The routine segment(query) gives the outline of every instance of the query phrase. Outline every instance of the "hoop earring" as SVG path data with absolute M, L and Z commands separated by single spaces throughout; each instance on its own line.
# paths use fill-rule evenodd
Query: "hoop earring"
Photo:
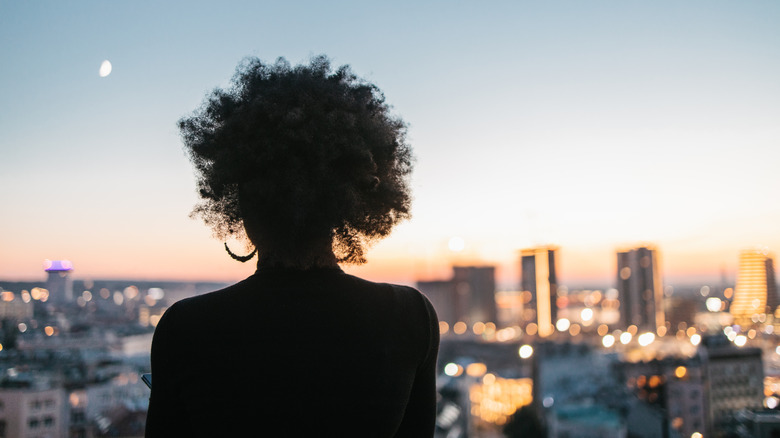
M 232 258 L 237 261 L 244 263 L 252 259 L 257 252 L 257 248 L 256 248 L 249 254 L 245 256 L 240 256 L 232 252 L 229 248 L 227 242 L 225 242 L 224 245 L 225 249 L 230 256 Z

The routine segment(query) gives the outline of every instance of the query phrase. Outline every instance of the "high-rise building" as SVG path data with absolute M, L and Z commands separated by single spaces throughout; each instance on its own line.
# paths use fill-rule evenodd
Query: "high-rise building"
M 698 348 L 698 354 L 702 359 L 705 365 L 705 379 L 707 419 L 709 429 L 703 436 L 714 436 L 714 429 L 719 426 L 719 422 L 728 418 L 731 414 L 744 409 L 761 409 L 764 397 L 764 378 L 762 356 L 762 349 L 754 347 L 737 347 L 724 336 L 719 334 L 714 336 L 706 336 Z
M 497 318 L 497 310 L 495 296 L 495 266 L 454 266 L 452 279 L 448 280 L 422 281 L 417 282 L 417 288 L 428 297 L 436 310 L 439 320 L 452 324 L 461 321 L 467 323 L 484 322 L 495 322 Z
M 746 325 L 757 322 L 761 314 L 773 313 L 778 305 L 778 299 L 772 258 L 766 250 L 745 250 L 740 253 L 739 264 L 733 302 L 731 303 L 730 310 L 737 324 Z
M 665 326 L 662 284 L 656 249 L 647 247 L 639 247 L 617 252 L 617 287 L 619 294 L 621 324 L 623 328 L 634 325 L 640 329 L 656 331 L 658 327 Z
M 46 288 L 49 292 L 49 300 L 60 303 L 73 301 L 73 293 L 72 278 L 69 276 L 73 269 L 72 263 L 67 260 L 46 260 L 44 263 L 44 268 L 48 275 L 46 283 Z
M 465 310 L 462 309 L 463 305 L 462 300 L 459 300 L 455 292 L 454 283 L 450 280 L 434 280 L 432 281 L 418 281 L 416 285 L 419 290 L 429 299 L 435 310 L 439 321 L 451 324 L 461 321 L 460 317 L 465 314 Z
M 491 266 L 478 267 L 474 266 L 466 267 L 453 267 L 453 279 L 456 293 L 464 299 L 467 304 L 467 316 L 465 320 L 472 323 L 477 322 L 495 322 L 497 319 L 497 310 L 495 298 L 495 268 Z
M 538 336 L 545 337 L 551 335 L 554 331 L 554 325 L 557 318 L 557 309 L 556 305 L 557 285 L 555 263 L 555 252 L 557 248 L 549 246 L 521 249 L 520 265 L 521 269 L 521 290 L 530 292 L 531 298 L 527 304 L 528 308 L 524 316 L 527 322 L 534 321 L 538 326 Z

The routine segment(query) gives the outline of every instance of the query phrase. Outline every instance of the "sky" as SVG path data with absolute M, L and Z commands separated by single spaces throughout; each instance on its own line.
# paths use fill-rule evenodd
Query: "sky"
M 249 55 L 271 62 L 281 55 L 296 65 L 322 53 L 379 86 L 394 109 L 409 125 L 409 139 L 415 153 L 413 218 L 369 251 L 367 265 L 344 270 L 374 280 L 412 284 L 419 279 L 447 278 L 452 265 L 497 265 L 500 289 L 518 285 L 518 250 L 535 245 L 556 245 L 561 284 L 614 284 L 617 249 L 652 244 L 659 252 L 665 283 L 734 281 L 740 250 L 759 247 L 780 251 L 780 171 L 780 1 L 425 1 L 210 1 L 0 1 L 0 280 L 42 279 L 44 259 L 71 259 L 75 278 L 236 281 L 252 274 L 255 265 L 234 262 L 204 224 L 188 217 L 196 199 L 194 176 L 179 139 L 176 122 L 191 113 L 212 89 L 228 85 L 238 63 Z M 97 74 L 104 59 L 114 67 L 108 77 Z M 460 252 L 448 248 L 453 236 L 465 242 Z

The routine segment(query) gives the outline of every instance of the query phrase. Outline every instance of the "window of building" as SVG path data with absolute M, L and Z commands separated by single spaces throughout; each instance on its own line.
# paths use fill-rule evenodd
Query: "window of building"
M 79 424 L 85 421 L 85 413 L 82 411 L 71 412 L 71 423 Z
M 30 429 L 34 429 L 39 427 L 40 426 L 40 422 L 37 418 L 33 418 L 28 420 L 28 426 Z

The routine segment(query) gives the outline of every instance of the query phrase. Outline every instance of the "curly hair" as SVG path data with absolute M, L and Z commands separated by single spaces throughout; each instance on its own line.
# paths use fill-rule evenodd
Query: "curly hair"
M 271 64 L 250 57 L 239 65 L 228 89 L 214 89 L 192 116 L 183 118 L 178 123 L 186 150 L 196 170 L 200 200 L 191 213 L 191 217 L 201 217 L 218 238 L 245 238 L 247 230 L 259 230 L 259 237 L 250 232 L 248 237 L 261 251 L 270 250 L 290 260 L 313 239 L 330 238 L 338 262 L 364 263 L 366 246 L 389 234 L 394 225 L 409 217 L 411 199 L 408 181 L 412 165 L 411 149 L 406 140 L 406 123 L 391 114 L 382 92 L 373 84 L 356 76 L 347 65 L 333 70 L 327 57 L 321 54 L 305 64 L 292 67 L 283 57 Z

